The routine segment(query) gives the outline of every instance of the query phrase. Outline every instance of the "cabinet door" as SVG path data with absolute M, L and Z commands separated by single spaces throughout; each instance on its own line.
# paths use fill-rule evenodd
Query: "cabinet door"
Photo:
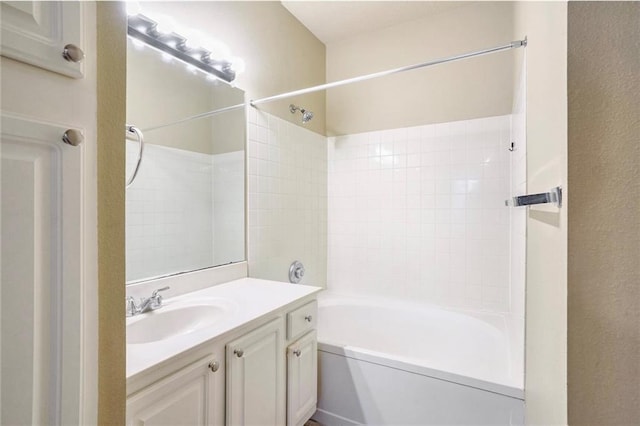
M 73 45 L 83 49 L 81 11 L 82 3 L 77 1 L 3 1 L 0 6 L 1 46 L 1 55 L 23 62 L 68 76 L 78 78 L 83 77 L 83 67 L 82 62 L 74 62 L 63 57 L 64 46 Z
M 212 355 L 196 362 L 180 370 L 163 380 L 140 391 L 127 399 L 127 426 L 173 426 L 180 425 L 199 426 L 218 425 L 224 408 L 222 395 L 224 375 L 221 360 Z
M 82 360 L 76 347 L 80 337 L 75 310 L 70 307 L 66 313 L 62 308 L 62 302 L 72 297 L 78 289 L 80 280 L 78 259 L 82 260 L 81 243 L 78 234 L 82 220 L 80 213 L 82 204 L 81 193 L 83 146 L 74 147 L 63 143 L 61 139 L 67 128 L 46 123 L 3 114 L 0 153 L 1 232 L 2 294 L 0 305 L 2 331 L 0 338 L 2 344 L 0 424 L 58 424 L 62 422 L 80 422 L 73 413 L 61 412 L 61 397 L 67 403 L 77 405 L 81 397 L 76 383 L 65 383 L 65 377 L 78 380 L 75 370 Z M 65 391 L 64 386 L 73 386 Z
M 294 343 L 290 345 L 287 352 L 287 426 L 301 426 L 312 416 L 316 409 L 317 399 L 317 343 L 316 332 L 312 331 Z
M 0 424 L 43 424 L 60 425 L 95 424 L 97 420 L 98 379 L 97 372 L 98 348 L 96 166 L 96 2 L 32 2 L 2 1 L 0 5 L 2 115 L 0 149 L 0 236 L 1 292 L 0 305 Z M 4 56 L 28 63 L 53 60 L 65 67 L 71 64 L 76 77 L 84 75 L 82 79 L 72 79 L 9 59 Z M 82 65 L 68 62 L 61 57 L 64 43 L 82 43 L 87 55 Z M 63 143 L 62 138 L 67 129 L 82 131 L 84 142 L 77 146 Z M 17 57 L 26 48 L 31 59 Z M 29 49 L 37 45 L 50 52 Z M 70 31 L 76 35 L 66 40 L 65 34 Z M 79 138 L 70 138 L 68 142 L 79 142 Z
M 283 318 L 278 318 L 234 341 L 228 344 L 226 349 L 227 369 L 227 424 L 231 426 L 246 425 L 267 426 L 271 425 L 278 426 L 285 424 L 285 388 L 284 323 Z

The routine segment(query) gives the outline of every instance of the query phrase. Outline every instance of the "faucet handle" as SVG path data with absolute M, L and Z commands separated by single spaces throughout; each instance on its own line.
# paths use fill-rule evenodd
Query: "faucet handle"
M 163 297 L 158 293 L 164 291 L 171 289 L 169 288 L 171 287 L 167 286 L 162 288 L 154 290 L 150 299 L 151 299 L 154 309 L 162 306 L 162 303 Z
M 168 290 L 171 288 L 168 286 L 154 290 L 151 297 L 154 298 L 158 297 L 158 293 L 164 291 Z
M 135 316 L 138 311 L 138 306 L 136 303 L 135 299 L 131 296 L 130 296 L 126 298 L 126 312 L 127 316 Z

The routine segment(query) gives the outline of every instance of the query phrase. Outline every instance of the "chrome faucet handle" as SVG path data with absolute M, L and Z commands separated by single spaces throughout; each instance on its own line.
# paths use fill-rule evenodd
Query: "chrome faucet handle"
M 162 306 L 162 302 L 163 298 L 159 293 L 163 291 L 169 290 L 171 288 L 168 286 L 162 288 L 154 290 L 150 298 L 150 300 L 152 304 L 152 309 L 156 309 Z
M 138 305 L 137 305 L 135 300 L 136 299 L 131 296 L 130 296 L 126 298 L 126 315 L 129 316 L 133 316 L 137 314 L 139 309 Z
M 168 286 L 154 290 L 151 297 L 153 298 L 160 297 L 162 297 L 157 294 L 160 292 L 165 291 L 170 289 L 170 287 Z

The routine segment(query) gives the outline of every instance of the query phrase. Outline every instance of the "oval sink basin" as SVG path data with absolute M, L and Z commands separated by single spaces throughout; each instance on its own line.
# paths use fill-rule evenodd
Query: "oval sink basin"
M 167 306 L 151 312 L 129 319 L 127 326 L 126 335 L 128 344 L 137 344 L 154 342 L 200 330 L 214 324 L 230 311 L 229 307 L 219 304 L 192 304 L 179 306 Z

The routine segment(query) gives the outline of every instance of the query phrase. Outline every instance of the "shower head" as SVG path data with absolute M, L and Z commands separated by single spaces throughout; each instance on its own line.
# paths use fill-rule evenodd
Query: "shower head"
M 310 121 L 313 117 L 314 115 L 312 111 L 305 110 L 304 108 L 290 104 L 289 108 L 291 113 L 293 114 L 297 111 L 300 111 L 302 115 L 302 123 L 306 123 Z

